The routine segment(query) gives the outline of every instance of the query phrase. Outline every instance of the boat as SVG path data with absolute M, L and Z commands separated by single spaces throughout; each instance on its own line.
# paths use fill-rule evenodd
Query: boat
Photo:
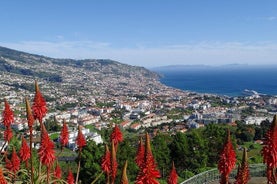
M 244 89 L 245 90 L 241 93 L 248 96 L 259 95 L 259 93 L 258 92 L 254 90 Z

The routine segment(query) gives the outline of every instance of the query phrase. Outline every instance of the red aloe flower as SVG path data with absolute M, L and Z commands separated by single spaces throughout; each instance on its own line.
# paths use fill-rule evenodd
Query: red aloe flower
M 60 179 L 62 176 L 62 171 L 58 163 L 57 162 L 54 172 L 54 177 L 58 179 Z
M 274 178 L 276 177 L 273 175 L 275 170 L 277 166 L 277 116 L 275 115 L 270 128 L 267 133 L 264 141 L 264 145 L 262 149 L 263 160 L 267 165 L 267 176 L 268 182 L 273 183 L 275 183 L 276 182 Z
M 123 137 L 122 133 L 117 125 L 115 125 L 115 127 L 113 129 L 112 134 L 111 132 L 110 138 L 111 142 L 114 141 L 115 151 L 117 151 L 118 142 L 119 143 L 123 141 Z
M 26 167 L 28 162 L 28 161 L 30 158 L 30 149 L 27 143 L 25 138 L 22 136 L 22 140 L 21 147 L 19 151 L 19 155 L 22 161 L 25 162 L 26 162 Z
M 115 180 L 117 172 L 117 168 L 118 164 L 116 158 L 116 153 L 114 143 L 112 140 L 111 155 L 111 178 L 112 184 L 116 181 Z
M 54 144 L 49 137 L 46 129 L 42 123 L 41 124 L 41 132 L 42 130 L 41 136 L 41 140 L 40 147 L 38 151 L 39 158 L 41 163 L 47 167 L 47 184 L 49 181 L 50 173 L 50 169 L 54 162 L 56 158 L 54 148 L 55 147 Z
M 102 171 L 108 175 L 109 175 L 111 171 L 111 166 L 110 168 L 111 164 L 111 154 L 107 145 L 106 146 L 105 155 L 102 157 L 101 164 Z
M 146 133 L 145 146 L 145 152 L 144 161 L 135 182 L 137 184 L 159 184 L 159 183 L 156 179 L 160 177 L 160 172 L 156 169 L 156 165 L 151 149 L 150 143 L 150 139 L 148 133 Z
M 81 151 L 84 146 L 86 145 L 86 141 L 85 137 L 82 132 L 81 130 L 81 126 L 79 124 L 78 129 L 78 134 L 76 139 L 76 143 L 78 147 L 79 150 Z
M 74 177 L 71 170 L 68 171 L 67 182 L 69 184 L 74 184 Z
M 14 123 L 14 115 L 12 110 L 11 109 L 9 104 L 6 99 L 4 101 L 5 105 L 3 113 L 2 112 L 3 122 L 4 126 L 6 127 L 10 126 L 13 121 Z
M 144 160 L 145 151 L 145 147 L 143 143 L 142 139 L 141 137 L 139 144 L 137 151 L 137 152 L 136 156 L 135 161 L 139 168 L 141 168 Z
M 128 183 L 127 171 L 127 167 L 128 163 L 126 159 L 122 173 L 121 181 L 120 184 L 128 184 L 129 182 Z
M 41 142 L 40 147 L 38 153 L 41 163 L 45 165 L 49 168 L 54 162 L 56 158 L 55 155 L 54 146 L 55 148 L 54 144 L 49 137 L 47 132 L 44 126 L 43 125 L 41 137 Z
M 78 129 L 78 134 L 76 139 L 76 143 L 78 147 L 78 158 L 79 156 L 78 166 L 77 170 L 76 181 L 78 181 L 80 171 L 81 163 L 81 158 L 82 148 L 86 145 L 86 141 L 85 137 L 82 132 L 81 130 L 81 126 L 79 124 Z
M 246 148 L 244 148 L 243 157 L 241 164 L 238 168 L 238 172 L 236 178 L 236 180 L 234 184 L 247 184 L 250 178 L 249 173 L 249 167 L 247 161 L 247 152 Z
M 8 170 L 14 172 L 12 173 L 16 173 L 20 168 L 20 160 L 16 153 L 15 149 L 13 147 L 13 150 L 10 161 L 6 156 L 5 162 L 6 166 L 6 167 Z
M 4 176 L 2 168 L 0 166 L 0 184 L 8 184 Z
M 178 177 L 174 163 L 173 161 L 172 166 L 172 168 L 167 181 L 168 184 L 177 184 L 178 178 Z
M 10 141 L 13 136 L 13 132 L 10 126 L 7 126 L 4 132 L 4 140 L 8 142 L 10 142 Z
M 12 170 L 14 173 L 18 171 L 20 168 L 20 159 L 17 154 L 15 148 L 13 148 L 13 150 L 11 158 L 11 162 L 13 166 Z
M 62 147 L 64 147 L 68 144 L 69 138 L 69 133 L 68 128 L 66 124 L 65 120 L 63 121 L 63 125 L 60 135 L 60 142 Z
M 235 166 L 236 158 L 235 151 L 234 151 L 230 136 L 230 132 L 228 128 L 227 134 L 227 138 L 222 151 L 220 155 L 220 157 L 218 163 L 218 169 L 221 174 L 221 177 L 220 184 L 225 184 L 227 183 L 229 179 L 229 175 L 232 170 Z
M 5 168 L 9 170 L 10 172 L 12 168 L 12 163 L 11 162 L 7 157 L 7 155 L 5 155 Z
M 32 107 L 34 119 L 38 119 L 41 124 L 42 122 L 42 120 L 45 115 L 46 115 L 47 111 L 46 102 L 41 93 L 39 89 L 37 81 L 35 81 L 35 90 L 36 90 L 34 99 Z
M 34 117 L 32 113 L 29 101 L 27 97 L 25 97 L 26 107 L 26 116 L 28 121 L 28 125 L 29 129 L 32 129 L 32 127 L 34 123 Z

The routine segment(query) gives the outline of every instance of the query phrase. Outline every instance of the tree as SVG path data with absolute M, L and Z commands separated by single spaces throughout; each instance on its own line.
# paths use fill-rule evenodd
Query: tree
M 109 128 L 103 128 L 105 129 L 101 129 L 100 134 L 104 142 L 105 143 L 109 143 L 110 141 L 110 137 L 112 130 Z
M 169 135 L 165 134 L 159 134 L 153 138 L 152 146 L 153 148 L 153 154 L 155 158 L 159 168 L 161 172 L 162 178 L 166 178 L 167 174 L 170 171 L 171 167 L 171 163 L 170 150 L 168 146 L 169 143 L 172 142 L 172 138 Z
M 241 122 L 237 122 L 236 138 L 241 140 L 243 142 L 248 142 L 253 141 L 255 134 L 255 127 L 252 125 L 247 125 Z
M 123 140 L 124 141 L 119 144 L 118 152 L 117 153 L 118 157 L 117 157 L 119 165 L 118 176 L 119 176 L 122 174 L 122 169 L 124 165 L 126 160 L 128 160 L 128 177 L 129 181 L 134 181 L 138 172 L 138 168 L 135 163 L 134 159 L 136 154 L 136 148 L 135 146 L 137 145 L 138 137 L 136 136 L 134 137 L 130 137 Z M 120 177 L 118 177 L 117 176 L 118 181 L 115 183 L 119 183 L 119 181 Z
M 188 156 L 190 160 L 189 169 L 194 171 L 195 172 L 201 168 L 205 168 L 207 165 L 208 156 L 207 155 L 207 148 L 205 139 L 201 135 L 201 129 L 196 129 L 198 130 L 194 130 L 187 134 L 189 147 L 189 154 Z
M 44 124 L 45 124 L 46 129 L 50 132 L 52 131 L 56 132 L 61 130 L 61 127 L 58 123 L 58 122 L 54 116 L 52 120 L 51 119 L 47 119 Z
M 207 166 L 211 167 L 215 167 L 219 157 L 218 158 L 218 154 L 220 151 L 222 149 L 225 138 L 225 129 L 222 125 L 214 124 L 208 124 L 203 132 L 203 136 L 207 141 L 207 147 L 206 154 L 208 157 L 208 161 Z
M 180 132 L 177 132 L 176 135 L 173 136 L 173 140 L 171 144 L 170 143 L 170 148 L 171 152 L 170 153 L 172 160 L 173 161 L 174 161 L 176 168 L 177 171 L 182 171 L 189 167 L 189 162 L 188 153 L 189 147 L 187 138 L 185 134 Z
M 86 146 L 82 149 L 81 160 L 81 166 L 79 179 L 83 182 L 81 183 L 91 183 L 94 179 L 98 177 L 101 172 L 101 159 L 104 153 L 104 146 L 101 144 L 95 145 L 97 144 L 93 141 L 88 141 Z M 104 176 L 105 175 L 101 176 L 97 182 L 98 184 L 105 183 L 105 180 Z
M 262 121 L 260 125 L 261 126 L 256 126 L 255 129 L 255 135 L 254 139 L 256 140 L 263 139 L 265 136 L 267 131 L 269 130 L 271 123 L 267 118 L 266 120 Z

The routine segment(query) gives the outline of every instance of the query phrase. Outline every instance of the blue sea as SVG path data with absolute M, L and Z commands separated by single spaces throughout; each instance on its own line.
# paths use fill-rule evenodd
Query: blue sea
M 178 67 L 165 67 L 158 69 L 153 70 L 157 72 L 162 76 L 160 80 L 165 85 L 184 90 L 189 91 L 203 93 L 208 93 L 222 95 L 233 96 L 242 96 L 245 89 L 258 91 L 258 93 L 270 95 L 277 95 L 277 66 L 239 66 L 214 67 L 184 67 L 186 66 Z

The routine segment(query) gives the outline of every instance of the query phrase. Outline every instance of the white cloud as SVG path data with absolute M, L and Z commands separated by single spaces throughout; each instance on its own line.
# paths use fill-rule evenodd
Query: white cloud
M 277 20 L 277 17 L 275 16 L 270 16 L 272 17 L 267 17 L 267 20 L 271 21 L 276 20 Z
M 148 67 L 175 64 L 204 64 L 219 65 L 232 63 L 253 64 L 276 64 L 277 56 L 277 43 L 265 42 L 255 43 L 233 42 L 210 42 L 206 41 L 198 43 L 194 43 L 178 45 L 167 45 L 155 47 L 140 46 L 135 48 L 116 48 L 112 46 L 112 44 L 104 42 L 80 41 L 43 42 L 30 41 L 11 43 L 0 43 L 0 45 L 27 52 L 58 58 L 66 58 L 83 59 L 87 58 L 100 59 L 111 59 L 126 63 L 133 65 L 146 66 Z
M 23 41 L 25 42 L 11 43 L 6 43 L 0 42 L 0 45 L 5 46 L 9 48 L 27 52 L 37 54 L 58 58 L 70 58 L 79 59 L 90 58 L 95 55 L 91 54 L 96 50 L 100 50 L 104 49 L 110 45 L 109 43 L 100 42 L 82 41 L 64 41 L 58 42 L 36 41 Z
M 258 19 L 269 21 L 273 21 L 277 20 L 277 17 L 275 16 L 269 16 L 265 17 L 262 17 Z

